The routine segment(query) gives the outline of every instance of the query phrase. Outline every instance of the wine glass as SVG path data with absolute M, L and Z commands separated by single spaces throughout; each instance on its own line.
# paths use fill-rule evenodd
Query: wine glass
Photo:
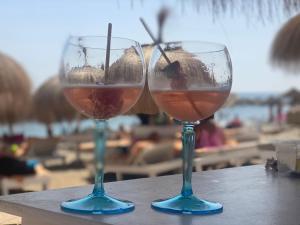
M 232 83 L 232 67 L 230 57 L 226 46 L 219 44 L 195 41 L 189 41 L 185 42 L 174 42 L 164 43 L 157 45 L 152 55 L 149 65 L 149 88 L 152 96 L 160 109 L 183 124 L 182 137 L 183 150 L 182 154 L 183 160 L 183 184 L 181 194 L 175 197 L 163 200 L 157 200 L 151 203 L 153 208 L 161 211 L 185 214 L 211 214 L 221 212 L 223 208 L 221 204 L 200 199 L 193 195 L 191 182 L 193 163 L 193 154 L 195 143 L 195 137 L 194 126 L 203 120 L 211 116 L 220 108 L 227 98 L 230 92 Z
M 60 78 L 66 98 L 74 108 L 86 116 L 95 120 L 96 125 L 94 134 L 95 148 L 95 158 L 96 172 L 94 189 L 90 195 L 79 199 L 67 201 L 61 204 L 61 208 L 67 211 L 80 213 L 95 214 L 114 214 L 128 212 L 134 209 L 134 204 L 128 201 L 116 199 L 107 195 L 103 187 L 104 156 L 106 141 L 107 119 L 125 113 L 135 104 L 143 90 L 145 82 L 145 65 L 141 47 L 138 42 L 129 39 L 123 38 L 112 37 L 110 43 L 110 51 L 106 51 L 108 42 L 106 36 L 73 36 L 68 39 L 63 53 Z

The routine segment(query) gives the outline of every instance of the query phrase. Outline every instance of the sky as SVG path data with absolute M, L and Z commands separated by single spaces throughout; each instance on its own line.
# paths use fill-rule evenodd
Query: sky
M 164 32 L 164 41 L 183 40 L 198 40 L 223 43 L 228 47 L 231 56 L 233 67 L 233 92 L 283 92 L 292 87 L 300 87 L 300 76 L 291 75 L 286 72 L 271 65 L 269 58 L 270 47 L 273 39 L 279 28 L 287 21 L 288 17 L 283 16 L 271 22 L 261 23 L 257 19 L 247 18 L 241 13 L 235 13 L 234 16 L 224 15 L 214 20 L 208 10 L 196 11 L 189 0 L 183 7 L 181 1 L 177 0 L 112 0 L 108 1 L 100 0 L 48 0 L 43 1 L 35 0 L 1 0 L 0 15 L 0 51 L 12 57 L 20 63 L 30 76 L 35 89 L 52 76 L 58 73 L 61 55 L 64 44 L 69 35 L 105 35 L 108 21 L 113 24 L 113 36 L 127 37 L 143 43 L 151 43 L 151 40 L 139 21 L 139 17 L 143 17 L 156 34 L 157 28 L 156 15 L 161 6 L 168 6 L 171 10 L 171 15 Z

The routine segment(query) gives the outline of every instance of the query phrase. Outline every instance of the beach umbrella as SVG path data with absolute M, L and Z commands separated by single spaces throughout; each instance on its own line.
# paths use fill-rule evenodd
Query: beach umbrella
M 132 47 L 124 50 L 124 54 L 113 63 L 112 64 L 109 68 L 109 72 L 106 82 L 110 83 L 110 81 L 117 82 L 125 84 L 139 83 L 143 80 L 142 79 L 143 68 L 141 63 L 141 59 L 136 52 L 136 51 L 137 50 Z
M 259 23 L 266 25 L 273 22 L 277 23 L 282 17 L 294 15 L 300 11 L 300 0 L 210 0 L 177 0 L 175 4 L 163 4 L 165 7 L 169 5 L 169 7 L 172 11 L 178 9 L 183 16 L 185 14 L 196 13 L 200 15 L 207 14 L 210 19 L 214 22 L 219 20 L 221 21 L 225 18 L 229 17 L 236 18 L 240 20 L 244 18 L 247 25 L 252 24 L 256 25 Z M 145 1 L 141 1 L 142 6 Z
M 285 93 L 284 92 L 283 97 L 286 97 L 290 99 L 289 103 L 292 105 L 300 104 L 300 91 L 296 90 L 298 89 L 293 88 L 291 89 Z
M 23 120 L 27 117 L 30 110 L 31 101 L 31 97 L 30 93 L 31 89 L 31 83 L 29 78 L 23 68 L 14 60 L 8 56 L 0 52 L 0 124 L 8 124 L 11 133 L 12 131 L 13 124 L 19 121 Z
M 192 78 L 188 80 L 189 84 L 196 83 L 202 84 L 214 82 L 211 75 L 204 64 L 192 54 L 178 48 L 169 47 L 165 52 L 171 61 L 180 61 L 181 71 Z M 140 65 L 140 59 L 135 53 L 135 48 L 130 48 L 125 50 L 123 55 L 110 66 L 108 76 L 105 81 L 106 82 L 110 83 L 110 79 L 113 80 L 120 79 L 120 82 L 124 83 L 128 82 L 129 83 L 136 82 L 141 78 L 142 68 Z M 68 76 L 64 77 L 71 83 L 78 83 L 82 84 L 82 80 L 87 81 L 84 83 L 104 83 L 104 68 L 96 68 L 86 65 L 82 67 L 73 68 L 68 72 Z M 142 93 L 137 102 L 126 114 L 155 114 L 159 113 L 159 110 L 151 96 L 148 85 L 148 72 L 146 68 L 146 83 Z M 147 69 L 152 53 L 153 45 L 142 45 L 146 66 Z M 158 64 L 158 70 L 162 70 L 168 66 L 166 61 L 163 58 Z M 199 73 L 203 73 L 203 76 L 199 76 Z M 165 79 L 168 79 L 167 75 Z M 121 74 L 125 76 L 120 76 Z
M 152 54 L 153 46 L 151 45 L 144 45 L 142 46 L 146 67 L 146 80 L 144 88 L 142 93 L 136 104 L 131 108 L 127 114 L 147 114 L 152 115 L 157 114 L 159 113 L 159 109 L 156 104 L 151 95 L 150 92 L 148 84 L 148 65 Z
M 76 112 L 73 108 L 67 101 L 64 96 L 62 88 L 58 76 L 54 76 L 49 79 L 43 84 L 41 85 L 35 93 L 33 99 L 33 106 L 34 110 L 33 115 L 38 121 L 44 123 L 47 127 L 48 135 L 50 136 L 52 135 L 51 126 L 50 128 L 51 123 L 56 122 L 64 121 L 64 120 L 68 121 L 72 121 L 76 116 Z
M 104 68 L 97 68 L 89 65 L 85 65 L 81 67 L 73 67 L 67 74 L 63 79 L 66 79 L 66 82 L 69 84 L 78 84 L 82 85 L 86 84 L 89 85 L 103 82 L 104 76 Z
M 271 59 L 273 63 L 293 72 L 299 71 L 300 67 L 300 14 L 298 14 L 285 23 L 282 27 L 277 33 L 272 45 L 271 54 Z
M 164 50 L 165 54 L 172 63 L 173 64 L 169 64 L 162 56 L 156 66 L 155 71 L 158 77 L 160 72 L 164 73 L 160 76 L 165 79 L 169 79 L 173 77 L 178 75 L 181 77 L 187 76 L 188 77 L 186 85 L 188 86 L 190 85 L 197 84 L 206 87 L 207 83 L 210 86 L 216 83 L 210 71 L 206 65 L 198 59 L 195 55 L 184 50 L 180 47 L 173 46 L 167 46 Z M 180 71 L 177 70 L 177 66 L 178 64 L 180 68 Z M 176 65 L 175 62 L 179 63 Z
M 238 18 L 245 17 L 248 22 L 253 20 L 265 24 L 269 22 L 275 21 L 283 15 L 291 15 L 294 13 L 299 11 L 300 7 L 300 0 L 213 0 L 209 1 L 205 0 L 194 0 L 190 1 L 186 0 L 177 0 L 175 4 L 170 6 L 173 8 L 179 8 L 182 14 L 187 14 L 193 11 L 199 14 L 207 14 L 211 16 L 213 20 L 221 19 L 225 16 L 232 16 L 236 15 L 240 17 Z M 146 1 L 141 1 L 141 5 L 143 6 Z M 132 0 L 131 6 L 134 7 L 134 1 Z M 167 3 L 162 5 L 168 5 Z
M 105 72 L 103 67 L 97 68 L 89 65 L 85 65 L 81 67 L 75 67 L 71 69 L 63 79 L 66 79 L 67 82 L 71 84 L 87 84 L 104 83 L 104 82 L 108 83 L 112 80 L 120 79 L 120 82 L 126 83 L 135 82 L 142 77 L 139 75 L 143 72 L 142 67 L 134 65 L 140 65 L 138 56 L 134 53 L 135 49 L 131 48 L 125 50 L 124 54 L 116 61 L 110 66 L 108 75 L 107 80 L 104 80 L 104 76 Z M 155 114 L 159 112 L 159 111 L 151 96 L 149 91 L 148 84 L 146 84 L 140 97 L 136 104 L 125 114 L 136 114 L 140 113 L 149 114 Z M 144 53 L 146 57 L 146 61 L 149 62 L 151 56 L 152 48 L 144 47 Z M 119 75 L 122 74 L 122 76 Z
M 180 65 L 180 69 L 183 74 L 190 77 L 187 80 L 187 85 L 189 85 L 197 83 L 203 85 L 214 82 L 213 78 L 204 64 L 192 54 L 181 49 L 176 47 L 168 46 L 164 51 L 167 56 L 171 62 L 178 61 Z M 134 113 L 155 114 L 159 112 L 159 110 L 151 96 L 148 85 L 148 69 L 147 70 L 147 77 L 146 84 L 141 97 L 135 105 L 128 113 Z M 155 69 L 157 74 L 161 71 L 163 75 L 161 80 L 166 79 L 170 79 L 171 76 L 177 76 L 176 72 L 173 68 L 169 66 L 165 59 L 161 58 L 157 64 Z M 144 45 L 143 50 L 146 63 L 146 68 L 148 68 L 148 64 L 149 63 L 153 48 L 152 45 Z M 164 70 L 169 68 L 170 73 L 168 77 L 168 72 L 164 71 Z M 202 75 L 200 76 L 200 72 Z

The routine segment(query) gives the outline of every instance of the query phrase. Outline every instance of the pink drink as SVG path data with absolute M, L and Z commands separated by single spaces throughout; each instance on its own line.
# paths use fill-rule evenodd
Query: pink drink
M 142 90 L 142 87 L 136 86 L 120 86 L 116 87 L 107 85 L 108 86 L 96 86 L 96 85 L 85 86 L 70 86 L 64 88 L 64 93 L 70 103 L 79 111 L 85 115 L 92 118 L 99 119 L 107 119 L 118 115 L 127 112 L 134 104 L 137 100 Z
M 151 92 L 153 96 L 160 109 L 167 113 L 171 116 L 178 120 L 182 121 L 186 121 L 193 122 L 207 118 L 220 108 L 225 101 L 229 94 L 230 89 L 220 90 L 210 89 L 212 90 L 207 89 L 205 90 L 155 90 Z

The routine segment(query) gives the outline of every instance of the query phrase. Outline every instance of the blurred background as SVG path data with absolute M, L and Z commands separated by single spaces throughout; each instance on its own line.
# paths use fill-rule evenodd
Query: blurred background
M 219 146 L 198 146 L 197 157 L 207 159 L 206 163 L 196 166 L 196 171 L 244 165 L 263 164 L 266 159 L 274 155 L 274 142 L 282 140 L 299 139 L 300 135 L 300 91 L 300 71 L 289 63 L 277 56 L 277 48 L 290 51 L 297 48 L 297 43 L 291 41 L 294 28 L 283 30 L 288 42 L 296 46 L 284 48 L 284 37 L 276 45 L 274 41 L 280 29 L 300 11 L 300 1 L 294 0 L 230 0 L 226 1 L 182 0 L 162 0 L 158 1 L 142 0 L 114 0 L 110 1 L 88 0 L 83 1 L 59 0 L 46 1 L 30 0 L 25 1 L 5 0 L 1 2 L 0 15 L 1 38 L 0 43 L 0 130 L 2 158 L 11 157 L 19 163 L 23 163 L 32 170 L 9 171 L 15 161 L 2 163 L 0 179 L 6 179 L 6 187 L 1 187 L 3 194 L 40 189 L 39 183 L 45 188 L 59 188 L 68 186 L 81 185 L 93 182 L 93 122 L 76 113 L 65 99 L 61 90 L 58 77 L 61 56 L 65 42 L 70 35 L 106 35 L 107 25 L 110 21 L 113 25 L 113 36 L 127 37 L 138 41 L 142 44 L 151 44 L 152 41 L 138 19 L 142 16 L 156 35 L 158 31 L 157 15 L 162 8 L 167 9 L 169 13 L 163 32 L 163 41 L 190 40 L 198 40 L 223 43 L 227 46 L 231 56 L 233 67 L 233 84 L 231 94 L 227 102 L 216 114 L 212 123 L 213 129 L 221 129 L 227 139 Z M 106 180 L 126 179 L 180 172 L 179 164 L 172 164 L 179 156 L 180 127 L 164 114 L 160 113 L 156 115 L 124 115 L 109 120 L 109 141 L 107 145 L 107 172 Z M 147 166 L 161 163 L 167 161 L 171 164 L 160 173 L 152 173 Z M 173 146 L 157 147 L 158 138 L 161 143 L 165 138 L 174 140 Z M 215 157 L 220 151 L 229 153 L 222 158 Z M 129 168 L 135 168 L 136 173 L 129 172 Z M 21 182 L 16 182 L 15 176 L 20 177 Z M 297 56 L 290 61 L 297 63 Z M 34 177 L 39 173 L 42 177 Z

